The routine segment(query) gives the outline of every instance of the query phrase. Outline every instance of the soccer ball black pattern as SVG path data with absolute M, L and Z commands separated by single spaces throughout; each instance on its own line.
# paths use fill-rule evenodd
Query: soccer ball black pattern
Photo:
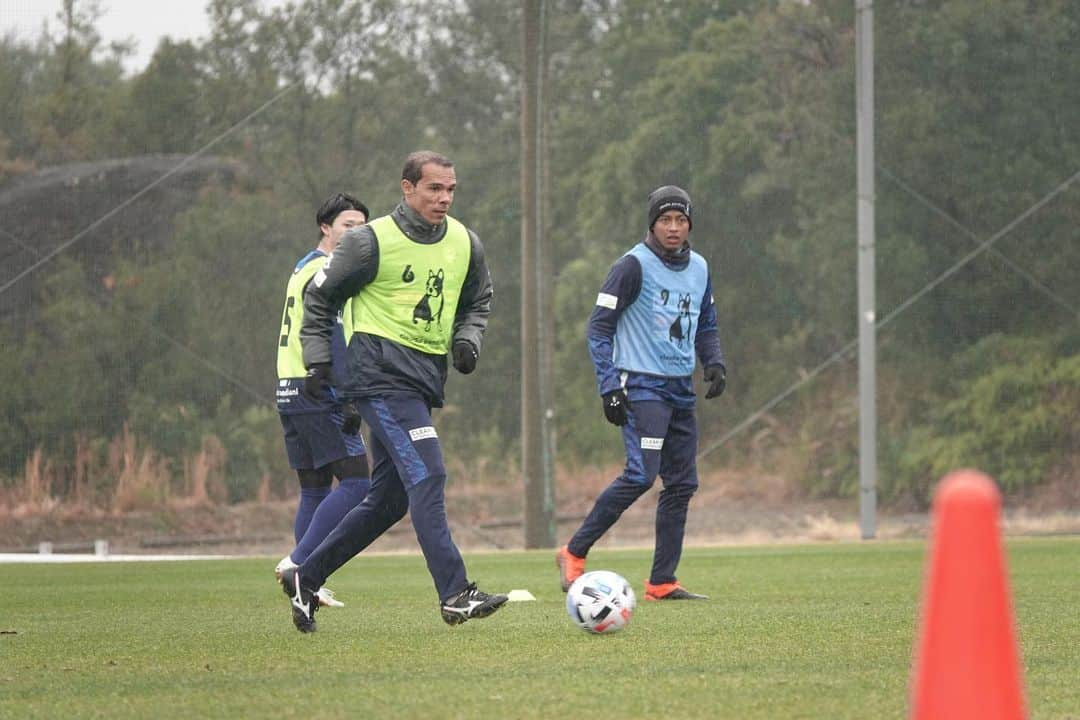
M 637 601 L 629 584 L 622 576 L 610 571 L 600 570 L 587 572 L 573 582 L 567 593 L 566 605 L 569 616 L 578 627 L 591 633 L 603 634 L 616 632 L 626 627 L 630 620 Z

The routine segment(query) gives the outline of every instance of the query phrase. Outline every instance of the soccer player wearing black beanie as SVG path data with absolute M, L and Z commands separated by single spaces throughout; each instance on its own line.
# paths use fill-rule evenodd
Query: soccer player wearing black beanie
M 704 600 L 706 596 L 687 591 L 675 575 L 681 555 L 689 501 L 698 486 L 696 463 L 697 433 L 692 375 L 697 361 L 703 365 L 707 400 L 720 396 L 726 387 L 725 362 L 720 343 L 708 263 L 690 248 L 689 235 L 692 228 L 692 205 L 687 191 L 668 184 L 649 193 L 646 237 L 615 262 L 602 285 L 587 327 L 588 344 L 607 421 L 620 427 L 626 454 L 625 470 L 600 495 L 580 527 L 556 555 L 563 590 L 584 573 L 587 553 L 629 506 L 651 487 L 659 474 L 663 483 L 657 506 L 655 546 L 651 572 L 645 583 L 645 600 Z

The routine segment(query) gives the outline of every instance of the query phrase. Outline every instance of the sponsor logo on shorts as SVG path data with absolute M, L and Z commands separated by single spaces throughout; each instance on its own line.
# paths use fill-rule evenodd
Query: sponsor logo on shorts
M 641 437 L 641 448 L 645 450 L 661 450 L 664 442 L 664 438 Z
M 437 439 L 437 435 L 434 426 L 417 427 L 409 431 L 410 438 L 414 442 L 426 439 Z

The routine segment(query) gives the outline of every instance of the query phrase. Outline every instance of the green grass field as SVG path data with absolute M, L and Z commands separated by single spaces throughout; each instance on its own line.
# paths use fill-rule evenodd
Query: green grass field
M 286 600 L 270 573 L 277 558 L 159 563 L 0 565 L 0 718 L 282 718 L 567 718 L 903 718 L 924 556 L 924 544 L 909 542 L 686 549 L 679 571 L 686 586 L 713 596 L 707 603 L 640 603 L 628 630 L 611 636 L 591 636 L 570 625 L 550 551 L 466 555 L 471 577 L 487 590 L 529 589 L 538 601 L 509 604 L 495 616 L 452 628 L 441 623 L 427 570 L 420 555 L 361 555 L 328 582 L 348 607 L 319 612 L 319 632 L 304 636 L 293 630 Z M 1007 549 L 1032 719 L 1080 719 L 1080 538 L 1011 539 Z M 649 551 L 595 549 L 588 567 L 614 570 L 630 579 L 639 595 L 650 561 Z

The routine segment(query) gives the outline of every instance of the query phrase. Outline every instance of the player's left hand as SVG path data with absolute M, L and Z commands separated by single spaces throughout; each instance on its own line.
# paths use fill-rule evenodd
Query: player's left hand
M 459 340 L 454 342 L 452 347 L 453 365 L 461 374 L 470 374 L 475 370 L 477 363 L 478 355 L 471 343 L 465 340 Z
M 716 365 L 704 368 L 704 380 L 711 384 L 705 395 L 705 399 L 712 399 L 723 394 L 726 387 L 726 371 L 723 365 Z
M 305 378 L 303 391 L 305 396 L 312 402 L 321 402 L 329 398 L 332 384 L 331 363 L 314 363 L 308 370 Z
M 606 419 L 612 424 L 620 427 L 626 425 L 629 419 L 630 402 L 623 388 L 619 387 L 603 395 L 602 394 L 603 405 L 603 409 Z
M 350 435 L 357 435 L 360 429 L 362 418 L 357 408 L 353 402 L 345 402 L 342 407 L 343 422 L 341 430 L 343 434 Z

